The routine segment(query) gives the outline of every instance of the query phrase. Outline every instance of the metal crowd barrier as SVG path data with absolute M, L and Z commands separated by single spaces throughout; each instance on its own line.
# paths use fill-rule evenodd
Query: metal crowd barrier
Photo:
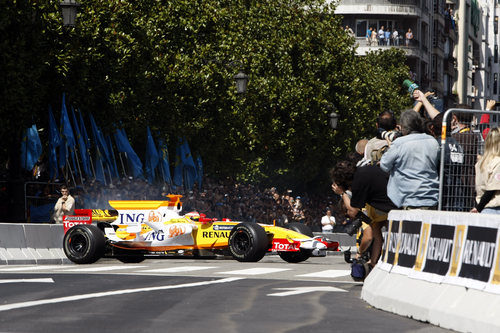
M 24 202 L 25 220 L 28 222 L 50 222 L 50 214 L 54 206 L 58 199 L 57 191 L 63 183 L 33 182 L 24 182 Z
M 470 211 L 475 205 L 476 194 L 475 189 L 475 165 L 478 159 L 478 156 L 483 154 L 484 146 L 484 141 L 482 133 L 483 127 L 488 124 L 478 124 L 482 114 L 487 114 L 495 116 L 495 120 L 500 118 L 500 111 L 471 110 L 467 109 L 450 109 L 445 112 L 442 124 L 441 149 L 440 170 L 439 199 L 438 210 L 449 211 Z M 467 126 L 463 129 L 457 132 L 452 132 L 451 128 L 452 116 L 453 114 L 460 118 L 471 118 L 469 121 L 461 122 Z M 444 148 L 447 143 L 450 148 L 447 155 Z M 492 128 L 498 126 L 489 121 Z

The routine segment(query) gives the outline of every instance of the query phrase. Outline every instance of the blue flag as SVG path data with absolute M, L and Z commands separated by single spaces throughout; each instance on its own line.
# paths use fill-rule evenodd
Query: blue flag
M 182 155 L 181 150 L 181 141 L 179 137 L 179 141 L 178 144 L 176 148 L 176 157 L 174 167 L 174 171 L 173 182 L 175 186 L 183 186 L 183 165 L 181 155 Z
M 184 137 L 181 147 L 181 157 L 183 165 L 184 173 L 185 185 L 188 190 L 192 190 L 194 183 L 197 179 L 196 165 L 195 164 L 192 156 L 190 150 L 187 140 Z
M 200 191 L 202 187 L 203 170 L 203 167 L 202 160 L 200 155 L 198 155 L 196 159 L 197 175 L 197 181 L 199 188 Z
M 167 145 L 160 139 L 158 143 L 159 160 L 159 164 L 162 175 L 164 182 L 171 185 L 172 183 L 171 174 L 170 172 L 169 161 Z
M 76 135 L 76 140 L 78 143 L 80 154 L 82 161 L 83 171 L 87 177 L 92 177 L 92 174 L 90 168 L 88 152 L 87 153 L 86 145 L 82 136 L 80 132 L 79 125 L 76 118 L 74 110 L 72 106 L 71 110 L 72 118 L 75 131 Z
M 40 157 L 42 152 L 42 148 L 41 143 L 36 125 L 32 125 L 32 127 L 28 128 L 24 133 L 23 140 L 21 144 L 21 167 L 27 170 L 31 171 Z
M 98 149 L 102 155 L 108 165 L 111 165 L 111 160 L 110 155 L 104 136 L 101 131 L 99 127 L 97 125 L 92 115 L 92 114 L 89 115 L 95 144 Z
M 127 160 L 129 168 L 132 172 L 133 177 L 136 178 L 144 179 L 142 165 L 142 163 L 130 144 L 124 129 L 117 129 L 114 134 L 117 147 L 118 151 L 121 152 L 126 153 Z
M 110 135 L 107 135 L 106 137 L 106 141 L 110 155 L 111 161 L 111 168 L 112 176 L 115 178 L 119 178 L 119 175 L 115 157 L 114 152 Z
M 61 142 L 61 139 L 51 107 L 49 105 L 49 164 L 49 176 L 51 179 L 58 178 L 59 176 L 57 159 L 56 148 L 60 146 Z
M 95 164 L 95 179 L 103 184 L 106 184 L 104 172 L 103 161 L 102 155 L 98 152 Z
M 52 109 L 49 105 L 49 144 L 53 146 L 54 148 L 59 146 L 61 143 L 61 137 L 58 129 L 56 124 L 57 124 L 52 111 Z
M 147 140 L 146 153 L 145 170 L 145 174 L 148 181 L 151 185 L 154 182 L 156 165 L 157 167 L 159 160 L 159 156 L 153 139 L 151 133 L 149 126 L 147 128 Z
M 68 146 L 71 150 L 76 145 L 74 135 L 74 133 L 71 125 L 70 122 L 65 103 L 65 94 L 63 94 L 62 104 L 61 117 L 61 132 L 64 139 L 65 139 Z
M 74 158 L 74 154 L 75 140 L 72 128 L 69 119 L 65 102 L 65 95 L 63 92 L 61 114 L 60 129 L 62 140 L 61 144 L 59 148 L 59 167 L 62 168 L 66 166 L 66 162 L 69 154 L 72 156 L 74 172 L 77 172 L 75 163 Z M 69 153 L 67 152 L 69 147 Z
M 90 151 L 91 147 L 91 142 L 86 129 L 82 114 L 82 112 L 79 112 L 80 130 L 81 133 L 87 150 Z

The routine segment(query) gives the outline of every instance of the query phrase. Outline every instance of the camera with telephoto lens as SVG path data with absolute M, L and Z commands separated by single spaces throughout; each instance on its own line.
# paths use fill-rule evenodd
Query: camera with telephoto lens
M 354 235 L 361 226 L 363 221 L 364 222 L 368 224 L 372 222 L 370 218 L 365 214 L 362 212 L 358 212 L 354 220 L 352 220 L 351 224 L 347 225 L 346 229 L 346 233 L 350 236 Z
M 386 129 L 380 128 L 377 131 L 377 137 L 378 139 L 387 140 L 391 142 L 392 142 L 396 139 L 402 136 L 402 133 L 398 131 L 393 130 L 389 131 L 384 130 Z

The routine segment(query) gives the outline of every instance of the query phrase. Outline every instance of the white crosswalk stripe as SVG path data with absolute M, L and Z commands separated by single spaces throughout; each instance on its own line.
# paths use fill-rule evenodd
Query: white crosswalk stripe
M 46 270 L 50 270 L 63 269 L 68 267 L 69 266 L 57 265 L 45 265 L 29 266 L 25 265 L 27 266 L 6 267 L 2 267 L 0 268 L 0 272 L 13 272 L 20 271 L 18 272 L 25 271 L 29 271 Z
M 291 269 L 270 268 L 251 268 L 249 269 L 238 270 L 222 272 L 217 272 L 217 274 L 224 274 L 243 275 L 260 275 L 286 271 Z
M 213 266 L 180 266 L 176 267 L 164 268 L 156 269 L 142 270 L 138 272 L 145 273 L 177 273 L 188 272 L 204 270 L 217 268 L 219 267 Z
M 297 275 L 297 276 L 302 277 L 309 277 L 328 278 L 334 278 L 346 276 L 349 276 L 351 272 L 350 270 L 324 270 L 326 271 L 322 271 L 304 274 Z

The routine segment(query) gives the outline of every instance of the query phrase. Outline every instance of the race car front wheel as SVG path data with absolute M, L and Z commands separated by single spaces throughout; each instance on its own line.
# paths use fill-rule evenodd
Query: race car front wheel
M 309 250 L 305 250 L 301 249 L 300 251 L 296 252 L 277 252 L 280 257 L 280 258 L 287 262 L 292 263 L 298 263 L 307 260 L 311 255 L 311 251 Z
M 269 243 L 267 235 L 263 227 L 254 223 L 241 223 L 232 228 L 229 238 L 229 249 L 233 257 L 240 262 L 256 262 L 262 259 L 267 251 Z
M 67 231 L 64 237 L 63 246 L 64 251 L 69 260 L 78 264 L 90 264 L 95 262 L 103 256 L 105 251 L 105 245 L 106 241 L 103 232 L 97 227 L 93 225 L 76 225 Z
M 278 252 L 278 255 L 285 261 L 291 263 L 296 263 L 304 261 L 308 259 L 311 255 L 311 251 L 302 249 L 297 252 Z M 289 229 L 310 237 L 314 237 L 313 236 L 312 230 L 307 226 L 303 224 L 299 223 L 290 223 L 285 226 Z

